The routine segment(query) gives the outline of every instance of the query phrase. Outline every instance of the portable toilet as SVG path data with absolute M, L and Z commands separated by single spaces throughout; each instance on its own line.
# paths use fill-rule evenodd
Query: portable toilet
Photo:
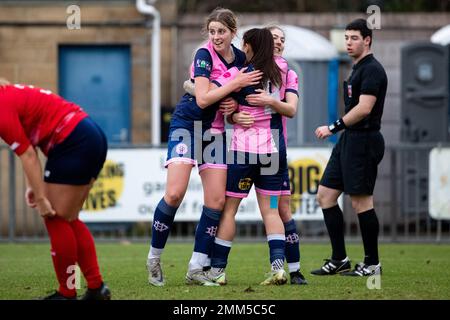
M 450 44 L 450 25 L 448 25 L 443 27 L 434 33 L 431 37 L 431 42 L 445 46 Z
M 434 33 L 431 38 L 431 42 L 437 44 L 447 47 L 447 50 L 450 51 L 450 24 L 448 25 L 443 27 Z M 450 99 L 449 97 L 448 116 L 448 137 L 450 137 Z M 450 60 L 448 64 L 449 65 L 448 76 L 449 79 L 450 77 Z M 450 79 L 448 80 L 449 86 L 448 93 L 450 98 Z M 449 56 L 450 58 L 450 54 L 449 52 Z
M 288 61 L 290 69 L 294 70 L 299 78 L 299 102 L 297 115 L 287 122 L 288 142 L 290 146 L 327 144 L 329 141 L 320 141 L 315 137 L 314 130 L 321 125 L 326 125 L 338 118 L 338 102 L 339 54 L 334 45 L 327 39 L 321 35 L 308 29 L 290 25 L 278 25 L 285 33 L 286 42 L 283 56 Z M 252 28 L 265 27 L 261 25 L 241 26 L 233 44 L 240 49 L 243 33 Z

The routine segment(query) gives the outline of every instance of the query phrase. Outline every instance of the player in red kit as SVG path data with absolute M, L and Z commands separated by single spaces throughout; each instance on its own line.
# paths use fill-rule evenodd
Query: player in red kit
M 11 85 L 5 80 L 0 80 L 0 136 L 10 147 L 20 159 L 25 173 L 27 185 L 25 196 L 27 205 L 36 209 L 43 218 L 51 241 L 51 255 L 59 286 L 57 291 L 44 299 L 57 300 L 76 299 L 76 288 L 73 280 L 74 266 L 78 264 L 87 282 L 88 289 L 82 298 L 86 300 L 109 300 L 111 296 L 110 290 L 103 282 L 99 269 L 93 237 L 85 224 L 77 218 L 79 213 L 93 183 L 103 166 L 107 151 L 107 141 L 103 132 L 78 105 L 67 101 L 47 90 L 24 85 Z M 43 175 L 37 151 L 37 146 L 46 155 L 47 159 Z

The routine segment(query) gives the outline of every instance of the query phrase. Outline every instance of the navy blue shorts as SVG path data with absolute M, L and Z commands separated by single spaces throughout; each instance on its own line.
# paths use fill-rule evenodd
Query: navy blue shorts
M 247 197 L 253 184 L 254 184 L 257 193 L 265 195 L 278 196 L 282 195 L 282 189 L 283 183 L 287 169 L 287 160 L 284 152 L 280 153 L 258 155 L 254 154 L 238 152 L 230 152 L 234 157 L 233 161 L 228 165 L 226 195 L 230 197 L 239 198 L 243 198 Z
M 282 182 L 281 191 L 281 195 L 285 195 L 290 196 L 291 194 L 290 181 L 289 177 L 289 173 L 288 166 L 286 166 L 286 168 L 282 173 Z
M 107 140 L 105 135 L 99 126 L 91 118 L 85 118 L 79 123 L 66 139 L 52 148 L 48 154 L 48 159 L 45 166 L 44 181 L 50 183 L 74 185 L 85 185 L 89 184 L 92 178 L 96 179 L 100 172 L 106 159 L 107 151 Z
M 197 128 L 193 126 L 189 128 L 173 126 L 171 125 L 169 132 L 167 159 L 165 164 L 166 168 L 170 163 L 176 162 L 180 162 L 199 166 L 199 171 L 209 168 L 223 169 L 227 170 L 226 157 L 227 153 L 226 148 L 226 142 L 225 133 L 212 134 L 210 130 L 204 131 L 200 128 Z

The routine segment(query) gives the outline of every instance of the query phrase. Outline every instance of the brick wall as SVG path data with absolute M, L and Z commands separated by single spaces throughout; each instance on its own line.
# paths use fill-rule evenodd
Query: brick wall
M 63 44 L 127 44 L 131 46 L 132 66 L 132 109 L 131 113 L 132 121 L 132 143 L 149 143 L 150 139 L 151 107 L 151 74 L 151 31 L 146 25 L 151 25 L 144 16 L 137 11 L 134 1 L 120 1 L 112 3 L 89 2 L 80 4 L 81 14 L 81 30 L 69 30 L 66 26 L 66 20 L 69 15 L 65 12 L 69 3 L 48 2 L 43 4 L 16 4 L 9 2 L 5 4 L 0 4 L 0 76 L 8 79 L 13 82 L 32 84 L 58 92 L 58 45 Z M 162 46 L 161 63 L 162 85 L 161 99 L 163 105 L 170 105 L 170 86 L 163 84 L 171 82 L 171 55 L 165 53 L 170 52 L 171 38 L 171 28 L 162 26 L 161 39 Z M 170 23 L 174 21 L 176 13 L 173 1 L 163 1 L 158 8 L 165 23 Z
M 147 19 L 136 10 L 134 1 L 118 1 L 103 3 L 94 1 L 81 3 L 81 30 L 67 30 L 66 25 L 67 14 L 65 9 L 69 3 L 47 2 L 36 4 L 29 2 L 21 4 L 8 1 L 0 5 L 0 76 L 6 77 L 15 82 L 30 83 L 57 91 L 58 75 L 58 44 L 130 44 L 132 56 L 132 143 L 146 143 L 150 142 L 151 104 L 151 59 L 151 28 L 151 21 Z M 450 15 L 446 13 L 420 14 L 382 14 L 382 30 L 374 32 L 373 52 L 385 67 L 389 78 L 389 86 L 383 122 L 383 133 L 388 137 L 387 142 L 394 144 L 399 142 L 400 106 L 400 54 L 402 46 L 409 41 L 429 40 L 430 36 L 442 26 L 450 23 Z M 176 0 L 157 1 L 156 6 L 162 17 L 161 50 L 161 105 L 174 107 L 182 94 L 182 83 L 188 76 L 188 68 L 192 59 L 193 52 L 203 38 L 200 31 L 206 15 L 189 14 L 177 18 Z M 365 15 L 356 13 L 348 14 L 325 13 L 321 14 L 268 13 L 264 14 L 251 14 L 237 13 L 241 24 L 265 24 L 270 22 L 290 24 L 311 29 L 328 38 L 331 29 L 344 26 L 347 22 Z

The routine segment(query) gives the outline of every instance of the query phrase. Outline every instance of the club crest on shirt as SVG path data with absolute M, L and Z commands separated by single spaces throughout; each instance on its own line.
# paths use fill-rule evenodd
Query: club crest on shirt
M 211 64 L 208 62 L 204 60 L 198 59 L 196 61 L 196 67 L 205 69 L 209 71 L 211 71 Z
M 352 98 L 352 85 L 349 84 L 347 87 L 348 91 L 348 97 L 351 98 Z

